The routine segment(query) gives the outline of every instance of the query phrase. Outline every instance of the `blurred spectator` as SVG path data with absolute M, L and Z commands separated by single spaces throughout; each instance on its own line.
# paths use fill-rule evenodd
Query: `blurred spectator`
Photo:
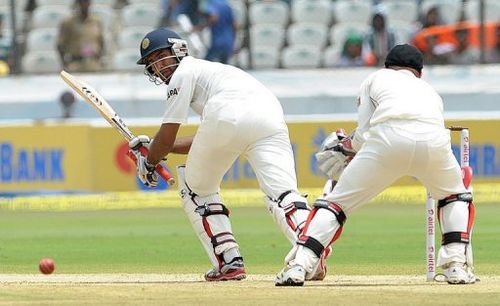
M 455 31 L 455 37 L 457 41 L 455 48 L 449 55 L 448 61 L 450 64 L 463 65 L 471 64 L 475 64 L 479 63 L 480 55 L 480 49 L 471 46 L 469 36 L 470 34 L 468 29 L 464 28 L 457 28 Z
M 10 36 L 9 38 L 4 32 L 4 18 L 2 14 L 0 14 L 0 77 L 8 74 L 10 71 L 8 63 L 10 53 L 11 45 L 12 41 Z
M 67 119 L 73 117 L 73 113 L 74 105 L 76 100 L 74 95 L 72 92 L 68 91 L 64 91 L 61 95 L 59 101 L 61 105 L 62 111 L 62 117 L 63 119 Z
M 424 58 L 424 62 L 426 65 L 447 64 L 448 62 L 449 56 L 455 48 L 453 44 L 447 42 L 443 43 L 440 43 L 438 37 L 435 35 L 428 35 L 426 38 L 427 47 L 425 50 L 421 50 L 423 54 Z
M 24 33 L 29 31 L 29 30 L 31 27 L 31 23 L 33 12 L 36 9 L 37 5 L 37 1 L 35 0 L 27 0 L 24 8 L 25 14 L 24 13 L 25 19 L 22 24 L 23 24 L 23 28 L 22 30 Z
M 494 47 L 486 52 L 485 57 L 485 61 L 488 63 L 500 63 L 500 26 L 499 24 L 496 28 L 495 32 L 496 36 L 496 43 Z
M 200 22 L 199 10 L 198 9 L 199 4 L 199 0 L 161 0 L 161 5 L 163 12 L 160 26 L 167 27 L 171 27 L 177 24 L 177 16 L 184 14 L 188 16 L 194 26 Z
M 382 12 L 378 12 L 373 15 L 372 20 L 371 29 L 369 33 L 365 37 L 366 42 L 370 49 L 376 63 L 380 66 L 384 64 L 385 58 L 389 50 L 396 45 L 395 33 L 386 26 L 386 18 Z
M 211 41 L 205 59 L 211 61 L 215 61 L 223 63 L 227 63 L 229 59 L 232 55 L 235 47 L 236 31 L 236 21 L 234 17 L 232 9 L 226 0 L 206 0 L 204 4 L 201 7 L 201 11 L 206 20 L 198 25 L 197 30 L 200 31 L 205 27 L 210 27 L 211 33 Z
M 95 72 L 103 69 L 102 59 L 104 48 L 103 26 L 100 20 L 96 17 L 89 15 L 89 8 L 91 4 L 91 0 L 76 0 L 75 4 L 76 8 L 74 15 L 67 18 L 61 23 L 57 45 L 64 68 L 69 71 L 86 72 Z
M 174 14 L 173 13 L 178 2 L 178 0 L 161 0 L 162 15 L 160 23 L 161 28 L 162 27 L 172 27 L 176 23 Z
M 346 39 L 339 59 L 336 65 L 338 67 L 347 67 L 366 66 L 373 63 L 367 61 L 363 52 L 363 40 L 362 36 L 358 33 L 353 32 L 348 35 Z
M 443 20 L 441 16 L 440 11 L 438 6 L 433 6 L 429 8 L 429 9 L 426 13 L 421 22 L 422 24 L 422 28 L 426 28 L 430 27 L 444 24 Z

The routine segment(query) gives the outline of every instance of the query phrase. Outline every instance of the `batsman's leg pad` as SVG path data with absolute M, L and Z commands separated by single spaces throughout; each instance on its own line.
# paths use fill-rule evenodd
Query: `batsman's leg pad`
M 471 268 L 473 263 L 472 253 L 471 240 L 475 211 L 472 194 L 468 192 L 459 194 L 452 195 L 442 200 L 438 201 L 438 217 L 442 234 L 442 245 L 439 251 L 437 261 L 437 266 L 445 266 L 452 262 L 466 263 Z
M 207 253 L 214 267 L 220 268 L 232 259 L 224 258 L 224 253 L 232 253 L 236 256 L 240 256 L 238 249 L 239 247 L 232 232 L 231 224 L 229 218 L 229 211 L 223 203 L 222 199 L 218 193 L 201 197 L 195 194 L 186 183 L 184 175 L 184 166 L 177 167 L 178 175 L 179 192 L 182 199 L 184 209 L 195 231 Z
M 302 231 L 310 211 L 310 208 L 305 197 L 294 191 L 287 191 L 278 197 L 278 199 L 273 199 L 269 197 L 265 198 L 268 205 L 268 209 L 276 223 L 277 223 L 289 241 L 294 245 L 298 236 Z
M 346 216 L 340 206 L 335 203 L 322 199 L 317 199 L 307 221 L 302 234 L 297 241 L 298 249 L 295 257 L 293 261 L 294 264 L 299 264 L 305 268 L 307 273 L 311 274 L 318 263 L 326 248 L 328 248 L 332 243 L 338 239 L 342 231 L 343 225 L 346 220 Z

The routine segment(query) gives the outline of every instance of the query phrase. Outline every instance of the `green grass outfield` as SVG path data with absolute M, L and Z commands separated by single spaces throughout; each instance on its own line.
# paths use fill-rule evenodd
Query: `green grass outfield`
M 210 265 L 180 205 L 175 191 L 159 193 L 133 193 L 81 196 L 17 198 L 0 202 L 0 273 L 36 273 L 38 259 L 51 256 L 57 262 L 57 273 L 132 273 L 203 273 Z M 364 207 L 355 212 L 348 220 L 340 240 L 336 243 L 334 255 L 329 260 L 335 272 L 345 274 L 425 274 L 425 191 L 420 187 L 393 187 Z M 289 249 L 289 245 L 268 214 L 260 192 L 254 191 L 230 191 L 223 194 L 232 211 L 233 229 L 239 242 L 250 273 L 274 273 L 281 267 L 282 259 Z M 500 244 L 496 242 L 500 236 L 498 221 L 500 210 L 498 188 L 492 185 L 477 185 L 475 191 L 477 215 L 473 238 L 477 273 L 500 274 Z M 311 201 L 320 190 L 309 190 Z
M 232 212 L 233 229 L 241 247 L 250 279 L 242 282 L 214 284 L 199 282 L 201 276 L 209 267 L 209 262 L 180 205 L 180 201 L 174 191 L 158 193 L 120 193 L 99 195 L 0 199 L 0 303 L 80 304 L 123 304 L 123 300 L 135 304 L 170 304 L 164 301 L 170 291 L 171 303 L 208 304 L 196 299 L 196 291 L 203 296 L 214 293 L 213 301 L 239 304 L 241 295 L 256 295 L 260 304 L 277 304 L 276 299 L 285 295 L 290 298 L 282 301 L 293 304 L 313 297 L 316 303 L 345 305 L 351 304 L 420 305 L 429 297 L 432 301 L 431 305 L 443 305 L 435 301 L 449 295 L 449 289 L 456 293 L 455 301 L 475 305 L 493 305 L 500 300 L 500 251 L 498 218 L 500 214 L 500 200 L 499 185 L 475 185 L 476 221 L 473 240 L 476 274 L 491 279 L 492 287 L 471 286 L 475 291 L 469 294 L 453 286 L 426 285 L 425 279 L 425 190 L 420 187 L 393 187 L 350 216 L 329 260 L 329 281 L 325 283 L 308 283 L 304 290 L 308 287 L 325 292 L 316 298 L 314 291 L 295 291 L 300 289 L 275 289 L 271 277 L 281 269 L 284 256 L 291 247 L 267 213 L 260 191 L 227 191 L 222 193 Z M 52 257 L 56 263 L 55 275 L 44 276 L 48 281 L 57 276 L 88 274 L 127 274 L 196 275 L 197 279 L 185 282 L 180 280 L 152 285 L 130 285 L 126 287 L 113 282 L 90 288 L 86 285 L 67 283 L 58 286 L 34 284 L 30 285 L 18 280 L 16 285 L 3 281 L 1 276 L 38 274 L 38 261 L 44 257 Z M 407 277 L 422 282 L 414 284 L 399 280 L 385 279 L 372 281 L 355 279 L 338 283 L 337 277 L 354 277 L 363 276 L 390 275 Z M 321 190 L 307 190 L 311 203 Z M 327 299 L 327 292 L 343 302 Z M 179 288 L 172 289 L 173 283 L 180 283 Z M 414 302 L 402 302 L 405 297 Z M 258 282 L 252 277 L 263 277 Z

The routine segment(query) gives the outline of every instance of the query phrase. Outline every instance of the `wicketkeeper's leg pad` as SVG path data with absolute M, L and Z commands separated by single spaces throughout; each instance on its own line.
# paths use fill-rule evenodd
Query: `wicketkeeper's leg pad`
M 294 191 L 287 191 L 280 195 L 276 200 L 269 197 L 264 198 L 268 205 L 268 209 L 276 223 L 277 223 L 289 241 L 294 245 L 297 240 L 297 238 L 301 233 L 303 229 L 310 211 L 310 208 L 305 197 Z
M 195 231 L 207 253 L 213 266 L 219 268 L 223 266 L 225 262 L 229 262 L 233 257 L 240 256 L 239 251 L 239 247 L 233 234 L 229 217 L 229 211 L 225 206 L 222 199 L 218 193 L 205 196 L 199 196 L 190 189 L 185 180 L 184 171 L 184 166 L 177 166 L 179 190 L 182 200 L 184 209 Z M 225 258 L 226 253 L 232 254 L 232 258 Z
M 439 251 L 437 261 L 437 266 L 444 266 L 452 262 L 460 262 L 465 263 L 471 268 L 473 263 L 472 255 L 471 238 L 475 212 L 472 195 L 469 191 L 465 193 L 455 194 L 438 201 L 438 217 L 442 234 L 442 245 Z
M 322 199 L 317 199 L 309 216 L 302 233 L 297 240 L 298 249 L 295 259 L 288 264 L 297 263 L 304 267 L 307 273 L 312 273 L 319 259 L 327 248 L 335 241 L 337 240 L 341 233 L 345 222 L 347 218 L 341 207 L 335 203 Z

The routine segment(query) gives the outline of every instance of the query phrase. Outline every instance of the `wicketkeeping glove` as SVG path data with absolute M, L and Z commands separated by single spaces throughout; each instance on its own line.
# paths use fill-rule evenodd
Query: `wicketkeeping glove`
M 343 171 L 347 165 L 352 159 L 356 152 L 352 149 L 351 138 L 346 136 L 344 129 L 338 129 L 337 131 L 329 135 L 324 141 L 321 146 L 321 151 L 315 154 L 317 162 L 318 168 L 320 171 L 331 179 L 338 180 Z

